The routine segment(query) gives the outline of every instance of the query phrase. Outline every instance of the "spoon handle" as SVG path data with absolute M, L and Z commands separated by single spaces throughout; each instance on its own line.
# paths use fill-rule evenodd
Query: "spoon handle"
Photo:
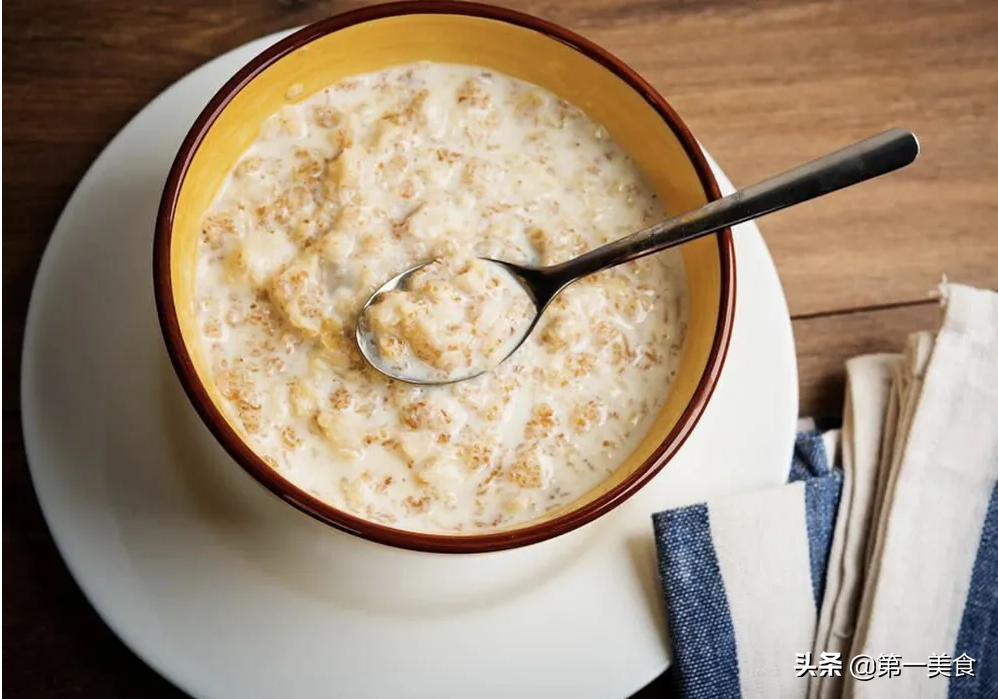
M 564 263 L 548 268 L 546 277 L 555 282 L 556 288 L 582 277 L 695 239 L 727 227 L 789 207 L 888 173 L 912 163 L 919 153 L 918 141 L 912 132 L 902 129 L 892 129 L 802 165 L 697 208 L 595 249 Z

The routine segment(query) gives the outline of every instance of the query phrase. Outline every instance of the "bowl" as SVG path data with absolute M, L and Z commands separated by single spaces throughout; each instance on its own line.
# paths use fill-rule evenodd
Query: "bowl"
M 291 87 L 301 100 L 332 83 L 356 75 L 420 60 L 480 65 L 538 85 L 577 105 L 600 123 L 634 159 L 669 211 L 685 211 L 720 197 L 718 187 L 699 145 L 677 114 L 651 86 L 617 58 L 581 36 L 536 17 L 493 6 L 456 2 L 402 2 L 373 6 L 322 20 L 286 37 L 254 58 L 220 89 L 200 114 L 181 146 L 166 182 L 157 219 L 154 246 L 154 291 L 164 339 L 171 361 L 192 405 L 215 438 L 244 470 L 287 503 L 335 528 L 375 542 L 415 550 L 454 553 L 484 552 L 528 545 L 559 536 L 595 520 L 630 498 L 662 469 L 679 450 L 703 414 L 721 373 L 734 319 L 735 259 L 730 229 L 684 245 L 681 249 L 687 274 L 689 310 L 685 347 L 674 385 L 645 439 L 607 479 L 576 501 L 509 529 L 479 534 L 458 535 L 422 533 L 394 528 L 362 519 L 315 498 L 281 476 L 253 451 L 241 429 L 219 408 L 222 399 L 198 350 L 194 287 L 200 218 L 210 205 L 228 170 L 255 138 L 263 121 L 287 102 Z

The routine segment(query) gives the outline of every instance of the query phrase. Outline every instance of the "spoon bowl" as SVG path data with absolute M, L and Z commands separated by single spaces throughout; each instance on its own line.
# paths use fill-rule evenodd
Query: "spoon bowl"
M 366 301 L 359 314 L 355 334 L 357 346 L 367 362 L 376 370 L 390 378 L 415 385 L 447 385 L 472 379 L 492 371 L 518 350 L 531 334 L 542 316 L 544 310 L 557 293 L 545 286 L 546 272 L 545 268 L 532 268 L 490 258 L 476 258 L 486 264 L 498 266 L 519 285 L 532 304 L 532 312 L 528 320 L 522 324 L 519 334 L 512 336 L 504 345 L 504 353 L 499 360 L 485 365 L 471 367 L 459 373 L 449 375 L 445 378 L 423 376 L 418 373 L 396 367 L 382 356 L 369 323 L 369 311 L 389 293 L 398 290 L 404 290 L 415 274 L 437 261 L 431 260 L 416 265 L 394 276 L 377 289 Z

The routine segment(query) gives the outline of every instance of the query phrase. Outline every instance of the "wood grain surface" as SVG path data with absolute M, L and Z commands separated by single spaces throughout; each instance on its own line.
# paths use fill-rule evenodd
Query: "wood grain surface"
M 898 350 L 907 332 L 932 326 L 939 311 L 928 297 L 942 278 L 998 288 L 998 2 L 992 0 L 522 0 L 502 3 L 559 22 L 604 45 L 638 70 L 665 95 L 738 186 L 894 125 L 912 128 L 922 140 L 923 154 L 911 169 L 765 219 L 760 223 L 785 287 L 797 344 L 803 414 L 832 414 L 841 408 L 843 361 L 856 353 Z M 359 3 L 264 0 L 177 0 L 170 2 L 63 0 L 7 0 L 3 32 L 3 197 L 7 204 L 3 242 L 3 444 L 4 603 L 3 689 L 26 699 L 183 696 L 129 653 L 90 609 L 65 570 L 42 521 L 27 473 L 19 417 L 20 352 L 27 304 L 38 262 L 56 219 L 76 183 L 112 136 L 155 95 L 200 64 L 249 40 L 354 7 Z M 644 698 L 668 696 L 670 679 L 665 676 L 638 695 Z

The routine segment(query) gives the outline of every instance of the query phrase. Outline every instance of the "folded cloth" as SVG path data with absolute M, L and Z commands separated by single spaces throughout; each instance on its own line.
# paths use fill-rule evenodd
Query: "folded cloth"
M 944 320 L 938 335 L 915 334 L 905 356 L 906 378 L 890 465 L 876 529 L 851 654 L 884 661 L 877 664 L 877 676 L 872 678 L 853 673 L 845 677 L 845 698 L 900 697 L 907 699 L 998 697 L 998 430 L 998 293 L 948 284 L 943 288 Z M 893 656 L 902 663 L 896 674 L 883 670 Z
M 652 517 L 672 641 L 676 682 L 682 699 L 788 699 L 806 696 L 807 680 L 796 677 L 792 663 L 796 655 L 811 651 L 841 485 L 841 473 L 830 465 L 821 432 L 800 432 L 796 441 L 789 485 L 661 512 Z
M 835 432 L 799 434 L 789 484 L 781 488 L 741 495 L 654 514 L 653 522 L 680 697 L 811 698 L 998 698 L 998 294 L 955 285 L 943 286 L 944 320 L 938 333 L 915 333 L 903 354 L 857 358 L 847 364 L 847 402 L 841 434 L 842 473 L 827 457 Z
M 820 657 L 821 652 L 847 655 L 850 648 L 866 569 L 867 547 L 878 487 L 878 469 L 882 451 L 884 417 L 887 413 L 891 390 L 892 370 L 901 363 L 901 355 L 877 354 L 853 358 L 846 363 L 846 390 L 841 439 L 843 485 L 833 542 L 826 573 L 826 584 L 813 651 L 814 657 Z M 811 678 L 808 691 L 808 699 L 833 699 L 841 695 L 843 676 L 832 673 Z

